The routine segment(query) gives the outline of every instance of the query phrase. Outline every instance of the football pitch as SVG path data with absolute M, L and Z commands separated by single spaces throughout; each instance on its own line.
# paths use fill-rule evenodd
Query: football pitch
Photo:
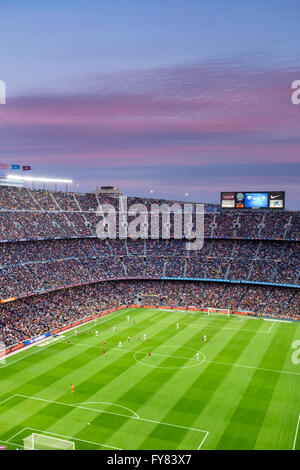
M 198 449 L 300 449 L 300 364 L 295 342 L 300 340 L 300 324 L 217 314 L 209 315 L 200 312 L 172 311 L 140 308 L 121 310 L 79 327 L 77 337 L 72 329 L 54 341 L 34 346 L 0 362 L 0 444 L 10 449 L 23 448 L 25 438 L 34 433 L 48 437 L 50 443 L 56 439 L 73 442 L 76 449 L 115 450 L 149 449 L 153 450 Z M 206 342 L 200 341 L 204 335 L 208 336 Z M 73 383 L 76 391 L 70 391 Z

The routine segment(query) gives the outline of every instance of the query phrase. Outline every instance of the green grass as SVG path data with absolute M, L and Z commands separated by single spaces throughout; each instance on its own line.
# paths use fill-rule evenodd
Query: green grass
M 113 313 L 98 320 L 97 326 L 92 323 L 80 327 L 78 337 L 70 330 L 58 341 L 46 347 L 35 346 L 8 358 L 0 367 L 0 443 L 11 449 L 22 448 L 24 438 L 35 432 L 39 434 L 73 441 L 77 449 L 207 449 L 300 449 L 300 429 L 296 433 L 300 410 L 300 366 L 292 362 L 292 342 L 300 339 L 300 325 L 219 315 L 145 309 L 132 309 Z M 201 343 L 201 337 L 207 334 L 207 343 Z M 75 393 L 71 393 L 71 384 L 75 384 Z M 196 359 L 196 351 L 200 351 L 200 359 Z M 107 351 L 106 356 L 102 353 L 104 346 Z M 123 348 L 117 347 L 121 339 Z M 111 326 L 117 327 L 114 334 Z M 145 332 L 148 339 L 142 340 Z

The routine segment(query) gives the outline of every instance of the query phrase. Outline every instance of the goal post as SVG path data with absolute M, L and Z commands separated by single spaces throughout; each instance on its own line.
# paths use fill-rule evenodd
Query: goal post
M 75 450 L 75 443 L 71 441 L 64 440 L 59 438 L 56 438 L 51 436 L 33 433 L 27 437 L 23 439 L 24 445 L 24 450 Z
M 226 309 L 214 308 L 209 307 L 208 309 L 207 307 L 207 313 L 208 315 L 217 314 L 222 314 L 227 316 L 228 317 L 230 316 L 231 312 L 231 310 L 230 309 Z

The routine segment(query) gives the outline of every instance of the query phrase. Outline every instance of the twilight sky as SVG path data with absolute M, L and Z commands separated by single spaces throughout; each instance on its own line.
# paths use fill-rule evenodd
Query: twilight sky
M 75 179 L 71 190 L 90 191 L 103 184 L 115 185 L 128 195 L 148 195 L 152 189 L 154 197 L 185 199 L 204 202 L 219 202 L 219 191 L 224 190 L 287 190 L 287 208 L 300 209 L 300 106 L 291 104 L 291 82 L 300 79 L 300 0 L 25 0 L 0 0 L 0 79 L 7 83 L 7 105 L 0 105 L 0 163 L 32 164 L 34 176 L 69 177 Z

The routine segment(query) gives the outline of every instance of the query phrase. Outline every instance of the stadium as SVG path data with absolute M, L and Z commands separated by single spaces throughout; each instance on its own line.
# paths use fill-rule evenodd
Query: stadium
M 1 1 L 0 52 L 0 455 L 32 466 L 39 458 L 43 466 L 46 454 L 31 451 L 67 451 L 68 462 L 98 450 L 96 465 L 143 469 L 173 465 L 202 467 L 220 456 L 233 462 L 241 455 L 244 464 L 267 450 L 276 456 L 281 451 L 296 459 L 300 448 L 300 59 L 300 0 L 151 0 L 74 0 Z
M 121 192 L 113 187 L 103 187 L 92 194 L 9 185 L 4 182 L 0 187 L 0 267 L 1 271 L 0 300 L 0 446 L 6 449 L 122 450 L 165 449 L 184 450 L 244 449 L 300 450 L 300 372 L 299 368 L 300 314 L 299 301 L 300 273 L 300 212 L 284 210 L 284 198 L 281 206 L 248 207 L 241 203 L 242 193 L 222 193 L 220 204 L 204 204 L 203 247 L 199 250 L 186 251 L 186 238 L 175 238 L 175 211 L 169 219 L 169 238 L 162 237 L 164 224 L 160 218 L 158 238 L 151 238 L 147 224 L 140 238 L 99 238 L 96 228 L 99 221 L 99 209 L 106 204 L 116 208 Z M 141 204 L 148 209 L 153 204 L 182 207 L 184 202 L 128 196 L 128 206 Z M 265 194 L 271 205 L 276 193 L 256 193 L 260 199 Z

